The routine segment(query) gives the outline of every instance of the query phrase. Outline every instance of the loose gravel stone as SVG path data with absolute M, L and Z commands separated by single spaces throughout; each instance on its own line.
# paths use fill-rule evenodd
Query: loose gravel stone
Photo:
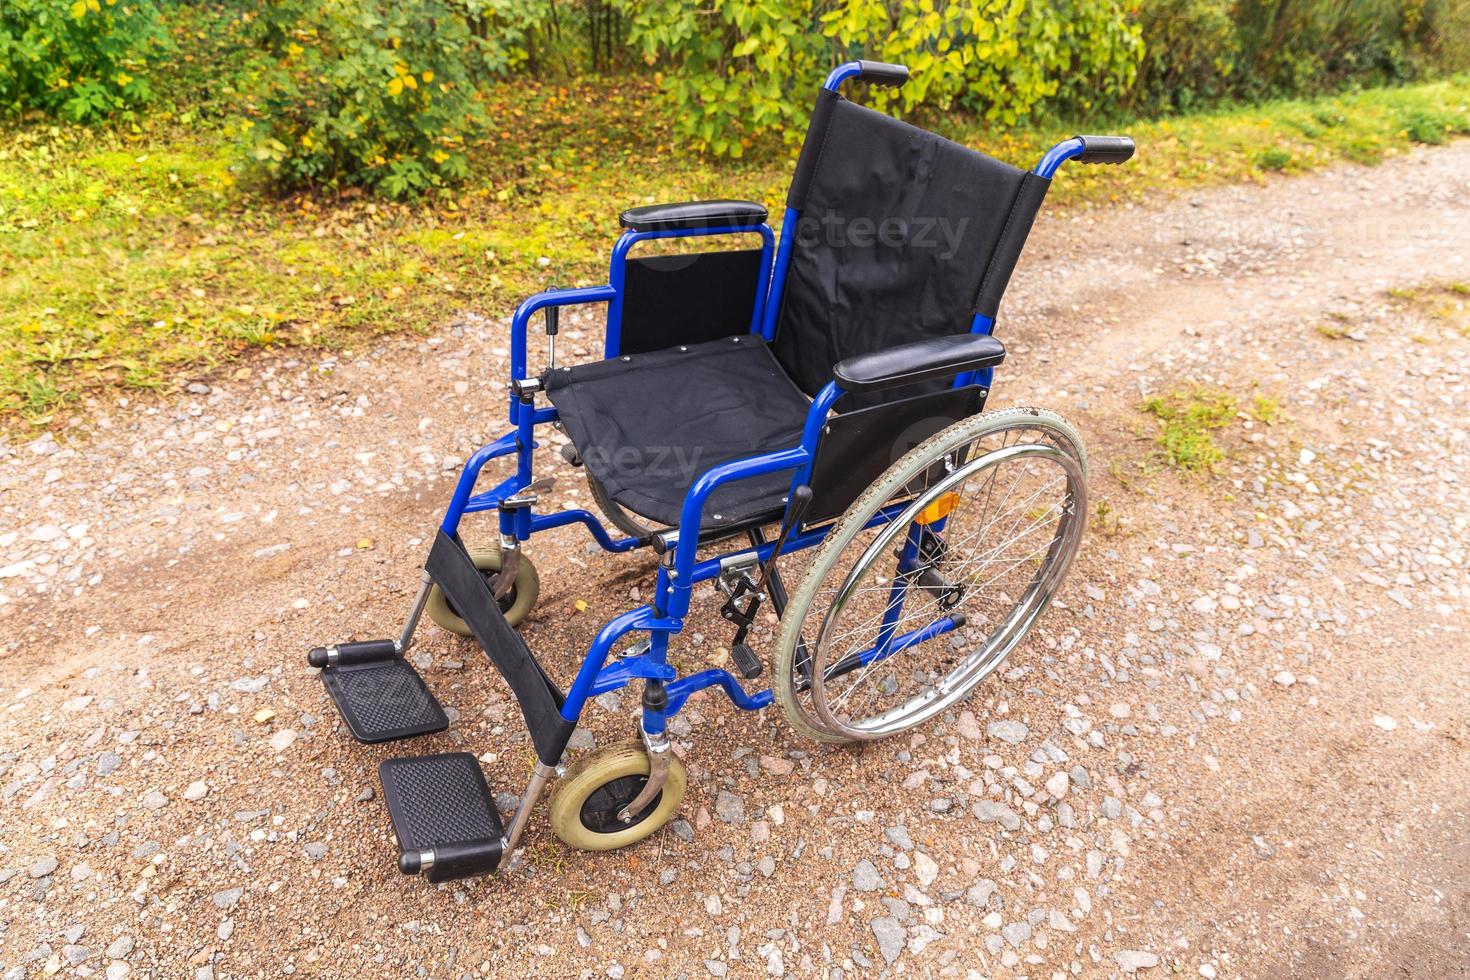
M 243 894 L 243 888 L 236 887 L 216 892 L 212 898 L 212 902 L 215 907 L 222 909 L 231 909 L 238 903 Z
M 1159 956 L 1151 951 L 1131 950 L 1123 950 L 1113 955 L 1121 971 L 1132 973 L 1156 967 L 1159 963 Z
M 727 823 L 741 823 L 745 821 L 745 806 L 744 801 L 739 795 L 721 789 L 718 793 L 715 808 L 716 815 L 723 821 Z
M 992 737 L 1011 744 L 1018 744 L 1025 740 L 1029 733 L 1028 727 L 1022 722 L 1007 719 L 990 722 L 987 727 L 988 734 Z
M 872 862 L 867 859 L 863 859 L 855 866 L 852 878 L 852 885 L 854 889 L 864 892 L 878 891 L 884 887 L 884 880 Z
M 891 965 L 899 958 L 905 947 L 907 936 L 904 928 L 898 920 L 892 917 L 881 917 L 871 920 L 870 926 L 878 943 L 880 952 L 885 962 Z

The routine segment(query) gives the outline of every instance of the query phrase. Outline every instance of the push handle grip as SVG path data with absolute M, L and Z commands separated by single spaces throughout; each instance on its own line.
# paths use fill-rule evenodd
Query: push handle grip
M 898 87 L 904 84 L 909 79 L 909 69 L 904 65 L 864 60 L 857 61 L 860 70 L 858 76 L 860 80 L 875 84 Z
M 1090 164 L 1120 164 L 1130 160 L 1136 150 L 1134 142 L 1131 137 L 1121 136 L 1080 135 L 1075 138 L 1083 143 L 1083 152 L 1075 158 L 1079 163 Z

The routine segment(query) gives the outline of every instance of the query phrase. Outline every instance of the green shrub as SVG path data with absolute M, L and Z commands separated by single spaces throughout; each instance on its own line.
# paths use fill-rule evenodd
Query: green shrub
M 170 47 L 169 38 L 159 24 L 153 0 L 0 0 L 0 106 L 11 112 L 39 110 L 87 123 L 148 101 L 153 95 L 147 76 L 151 62 Z
M 857 57 L 904 63 L 914 72 L 909 83 L 896 93 L 877 89 L 866 97 L 871 104 L 946 109 L 956 105 L 1003 123 L 1012 124 L 1048 99 L 1087 110 L 1098 97 L 1114 97 L 1131 81 L 1141 50 L 1137 28 L 1128 23 L 1120 0 L 1065 0 L 1037 6 L 1022 0 L 983 0 L 967 4 L 938 4 L 925 0 L 621 0 L 630 19 L 629 36 L 647 62 L 662 69 L 657 78 L 676 112 L 677 125 L 698 149 L 737 157 L 762 133 L 779 132 L 798 140 L 818 84 L 830 66 Z
M 1303 97 L 1356 85 L 1378 85 L 1470 67 L 1470 0 L 1143 0 L 1135 15 L 1147 51 L 1136 82 L 1124 103 L 1131 111 L 1186 110 L 1226 100 L 1258 101 L 1278 97 Z
M 267 0 L 255 28 L 263 52 L 247 81 L 248 101 L 244 140 L 251 163 L 278 187 L 366 185 L 395 198 L 415 195 L 462 178 L 467 171 L 466 143 L 482 130 L 485 117 L 470 76 L 479 48 L 466 23 L 463 4 L 437 0 Z
M 1405 114 L 1401 120 L 1402 127 L 1410 140 L 1421 144 L 1436 145 L 1444 143 L 1450 135 L 1462 135 L 1470 130 L 1463 116 L 1444 112 L 1420 110 L 1414 110 Z
M 1293 158 L 1290 152 L 1277 147 L 1270 147 L 1257 154 L 1256 165 L 1263 169 L 1273 171 L 1284 171 L 1292 162 Z

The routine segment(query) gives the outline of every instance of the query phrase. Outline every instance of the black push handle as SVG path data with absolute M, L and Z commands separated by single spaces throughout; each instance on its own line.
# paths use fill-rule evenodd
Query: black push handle
M 859 60 L 860 71 L 858 76 L 860 80 L 875 84 L 897 87 L 903 85 L 909 78 L 909 69 L 903 65 L 865 60 Z
M 1090 164 L 1121 164 L 1131 159 L 1135 151 L 1135 144 L 1131 137 L 1123 136 L 1080 135 L 1076 137 L 1083 143 L 1083 151 L 1076 159 L 1079 163 Z

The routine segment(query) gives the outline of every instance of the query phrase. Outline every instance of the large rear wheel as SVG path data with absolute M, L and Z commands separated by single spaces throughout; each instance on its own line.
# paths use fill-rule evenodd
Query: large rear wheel
M 899 460 L 844 513 L 826 539 L 781 620 L 776 643 L 774 693 L 791 725 L 807 737 L 834 742 L 875 739 L 908 730 L 965 699 L 1017 646 L 1054 597 L 1076 554 L 1086 517 L 1086 462 L 1079 435 L 1064 419 L 1052 412 L 1027 408 L 984 413 L 944 429 Z

